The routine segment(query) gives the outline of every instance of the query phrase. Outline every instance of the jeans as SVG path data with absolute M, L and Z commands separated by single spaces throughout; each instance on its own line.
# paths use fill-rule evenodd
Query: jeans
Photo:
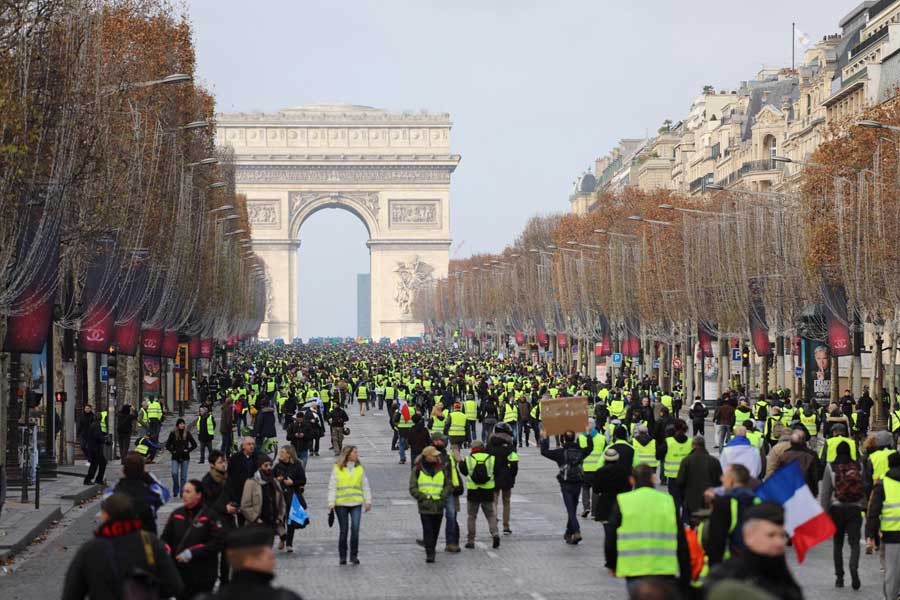
M 567 513 L 566 535 L 571 535 L 575 533 L 580 533 L 580 527 L 577 516 L 577 510 L 582 484 L 580 483 L 562 483 L 560 487 Z
M 471 420 L 467 420 L 467 441 L 471 442 L 477 439 L 477 425 L 475 419 Z
M 667 479 L 667 489 L 674 502 L 676 509 L 676 513 L 684 524 L 688 524 L 690 520 L 690 514 L 684 514 L 684 506 L 683 495 L 681 489 L 678 485 L 675 477 Z
M 496 517 L 492 501 L 479 501 L 467 499 L 467 541 L 473 544 L 476 536 L 476 522 L 479 509 L 483 512 L 488 522 L 489 529 L 492 537 L 497 537 L 498 533 Z
M 884 588 L 885 598 L 890 599 L 895 599 L 900 593 L 900 543 L 881 543 L 884 549 L 885 563 Z
M 208 439 L 198 439 L 198 444 L 200 452 L 200 463 L 205 462 L 207 454 L 212 452 L 213 448 L 213 439 L 212 438 Z
M 843 577 L 844 573 L 843 562 L 843 542 L 845 534 L 850 548 L 850 558 L 849 569 L 851 573 L 857 573 L 859 567 L 862 520 L 861 510 L 859 506 L 851 504 L 835 504 L 830 507 L 829 512 L 836 527 L 836 531 L 833 537 L 833 558 L 836 577 Z
M 446 520 L 445 533 L 445 542 L 447 546 L 459 544 L 459 537 L 460 533 L 457 518 L 459 497 L 451 494 L 446 501 L 444 511 L 444 515 Z
M 227 457 L 225 458 L 230 457 L 232 452 L 233 436 L 233 432 L 228 431 L 226 432 L 222 432 L 221 452 Z
M 397 444 L 401 463 L 406 463 L 406 452 L 408 447 L 406 438 L 403 436 L 399 436 Z
M 181 491 L 188 479 L 188 466 L 190 462 L 189 459 L 178 461 L 173 459 L 171 463 L 171 471 L 173 484 L 173 488 L 172 492 L 174 496 L 180 496 Z
M 536 419 L 532 419 L 530 423 L 531 428 L 533 432 L 536 445 L 539 445 L 540 441 L 541 425 L 541 421 Z
M 305 470 L 307 465 L 309 454 L 309 449 L 297 450 L 298 458 L 303 465 Z
M 584 511 L 590 511 L 594 505 L 593 500 L 593 487 L 596 477 L 596 472 L 586 472 L 584 474 L 584 480 L 581 491 L 581 500 Z
M 362 510 L 361 504 L 355 506 L 336 506 L 335 511 L 340 530 L 338 544 L 339 557 L 342 561 L 347 559 L 348 516 L 350 523 L 350 560 L 358 558 L 359 533 Z
M 496 421 L 492 420 L 483 422 L 482 426 L 482 430 L 481 441 L 486 444 L 487 438 L 492 434 Z
M 731 432 L 732 428 L 728 425 L 717 425 L 717 438 L 718 442 L 717 445 L 719 448 L 723 448 L 731 438 Z
M 420 514 L 422 526 L 424 544 L 427 558 L 434 558 L 437 539 L 440 531 L 443 514 Z
M 119 457 L 124 461 L 125 457 L 128 452 L 130 444 L 130 436 L 129 432 L 124 434 L 119 434 L 118 439 L 118 447 Z

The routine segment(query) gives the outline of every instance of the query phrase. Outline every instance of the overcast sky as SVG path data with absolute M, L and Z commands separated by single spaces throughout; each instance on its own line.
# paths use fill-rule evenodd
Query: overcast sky
M 742 80 L 752 79 L 761 67 L 791 66 L 791 21 L 815 41 L 838 30 L 837 22 L 859 3 L 840 0 L 669 1 L 540 0 L 188 0 L 196 41 L 199 76 L 214 91 L 220 112 L 269 110 L 320 102 L 344 102 L 385 108 L 449 112 L 453 121 L 452 148 L 463 157 L 452 183 L 451 229 L 457 256 L 501 249 L 518 235 L 527 219 L 536 214 L 567 210 L 573 180 L 623 137 L 639 137 L 655 131 L 666 117 L 678 121 L 705 84 L 732 90 Z M 316 213 L 300 230 L 300 335 L 356 335 L 356 273 L 369 271 L 365 227 L 347 212 L 331 210 Z

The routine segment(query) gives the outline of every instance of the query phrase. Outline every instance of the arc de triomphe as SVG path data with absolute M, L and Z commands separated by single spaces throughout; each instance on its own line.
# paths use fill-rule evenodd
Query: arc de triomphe
M 450 178 L 461 157 L 450 153 L 450 122 L 448 114 L 397 113 L 356 105 L 309 105 L 271 113 L 217 114 L 217 142 L 234 148 L 237 191 L 246 195 L 254 250 L 264 261 L 269 288 L 268 315 L 259 335 L 264 338 L 290 340 L 298 336 L 296 258 L 301 227 L 308 217 L 323 208 L 340 208 L 355 214 L 368 229 L 370 254 L 372 338 L 420 335 L 423 326 L 412 319 L 410 302 L 415 288 L 447 274 L 450 241 L 449 226 Z M 354 294 L 354 287 L 339 292 Z

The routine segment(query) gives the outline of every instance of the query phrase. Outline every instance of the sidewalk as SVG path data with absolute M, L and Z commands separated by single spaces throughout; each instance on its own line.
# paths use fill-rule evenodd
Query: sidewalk
M 40 509 L 34 509 L 34 486 L 29 489 L 29 503 L 21 503 L 18 489 L 8 495 L 0 517 L 0 565 L 8 561 L 35 541 L 74 507 L 99 499 L 106 486 L 100 485 L 86 485 L 82 482 L 90 466 L 84 461 L 77 461 L 75 465 L 59 465 L 58 470 L 59 474 L 56 479 L 41 480 Z M 169 453 L 163 450 L 158 453 L 156 462 L 148 467 L 167 487 L 171 486 Z M 105 475 L 107 483 L 113 487 L 121 476 L 120 460 L 109 460 Z M 178 418 L 177 414 L 168 414 L 164 420 L 160 435 L 163 445 Z M 188 427 L 196 417 L 197 405 L 190 405 L 184 414 Z

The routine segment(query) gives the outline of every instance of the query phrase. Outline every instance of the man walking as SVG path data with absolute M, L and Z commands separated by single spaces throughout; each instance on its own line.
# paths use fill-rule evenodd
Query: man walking
M 495 457 L 487 452 L 482 442 L 476 439 L 472 443 L 471 451 L 464 462 L 460 464 L 460 470 L 467 478 L 467 542 L 465 547 L 469 549 L 475 549 L 477 511 L 481 510 L 487 520 L 493 543 L 493 548 L 499 548 L 500 540 L 494 508 L 495 472 Z

